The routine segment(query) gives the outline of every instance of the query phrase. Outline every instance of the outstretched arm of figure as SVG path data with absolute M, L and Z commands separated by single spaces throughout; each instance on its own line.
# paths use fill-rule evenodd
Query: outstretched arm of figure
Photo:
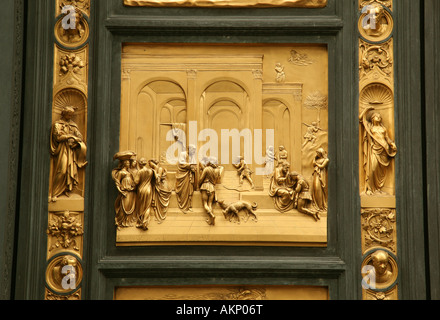
M 360 113 L 359 118 L 359 120 L 362 122 L 367 119 L 365 119 L 367 112 L 371 111 L 369 110 L 374 110 L 374 107 L 370 106 L 368 106 Z

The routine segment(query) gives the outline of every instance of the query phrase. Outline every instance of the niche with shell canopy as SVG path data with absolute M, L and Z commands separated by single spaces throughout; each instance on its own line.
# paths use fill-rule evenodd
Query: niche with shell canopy
M 381 83 L 373 83 L 366 86 L 361 90 L 360 97 L 360 114 L 363 114 L 366 109 L 371 109 L 366 112 L 366 119 L 370 121 L 373 114 L 378 113 L 380 114 L 383 126 L 387 129 L 387 133 L 390 139 L 394 141 L 395 132 L 394 131 L 394 95 L 392 89 Z M 389 178 L 394 176 L 394 161 L 391 161 L 389 168 L 386 171 L 386 179 L 382 190 L 388 195 L 395 195 L 395 185 L 393 179 Z M 366 173 L 362 166 L 360 166 L 360 185 L 361 193 L 365 192 L 365 181 Z M 362 134 L 363 130 L 361 130 L 360 137 L 360 146 L 362 146 L 365 138 Z M 360 160 L 364 157 L 362 148 L 360 148 Z

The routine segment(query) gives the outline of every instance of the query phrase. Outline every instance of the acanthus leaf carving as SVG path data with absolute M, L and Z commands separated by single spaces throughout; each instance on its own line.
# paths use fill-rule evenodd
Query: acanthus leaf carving
M 369 76 L 372 73 L 379 72 L 381 76 L 388 77 L 388 78 L 392 76 L 394 64 L 391 51 L 391 40 L 386 43 L 379 45 L 374 45 L 361 41 L 360 46 L 360 63 L 359 67 L 361 80 L 365 77 Z
M 363 237 L 364 251 L 377 246 L 387 248 L 393 252 L 396 252 L 396 241 L 395 237 L 396 227 L 396 219 L 394 209 L 380 209 L 376 208 L 374 209 L 366 209 L 362 211 L 362 221 Z
M 49 221 L 49 225 L 47 230 L 47 234 L 52 237 L 56 239 L 55 243 L 49 248 L 49 252 L 56 248 L 60 248 L 66 249 L 71 248 L 76 251 L 81 250 L 76 239 L 84 234 L 83 226 L 78 214 L 71 213 L 68 209 L 62 213 L 53 216 L 53 218 Z

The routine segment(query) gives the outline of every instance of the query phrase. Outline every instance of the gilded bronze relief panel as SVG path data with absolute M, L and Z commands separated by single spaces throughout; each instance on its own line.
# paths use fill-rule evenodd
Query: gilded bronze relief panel
M 119 152 L 114 155 L 114 169 L 111 174 L 118 193 L 115 203 L 115 221 L 118 245 L 199 244 L 267 244 L 325 246 L 327 241 L 328 166 L 328 54 L 326 45 L 224 45 L 124 44 L 122 54 L 121 99 Z
M 329 293 L 327 287 L 313 286 L 219 286 L 215 285 L 211 286 L 162 286 L 116 287 L 114 296 L 115 300 L 147 300 L 156 301 L 160 300 L 193 301 L 208 301 L 212 300 L 229 301 L 241 301 L 245 300 L 249 301 L 292 300 L 329 300 Z M 178 309 L 176 314 L 190 314 L 188 310 Z
M 310 8 L 322 8 L 326 6 L 328 0 L 124 0 L 124 5 L 129 6 L 165 7 L 287 7 Z

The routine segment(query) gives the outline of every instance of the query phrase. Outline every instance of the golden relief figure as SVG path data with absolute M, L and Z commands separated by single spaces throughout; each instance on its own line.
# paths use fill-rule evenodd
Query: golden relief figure
M 286 212 L 293 209 L 297 209 L 301 213 L 312 216 L 316 221 L 320 220 L 320 211 L 327 211 L 327 201 L 326 197 L 327 191 L 327 187 L 325 170 L 328 164 L 328 159 L 318 160 L 318 165 L 316 157 L 314 161 L 315 169 L 313 180 L 313 189 L 311 190 L 309 183 L 302 175 L 296 172 L 290 172 L 290 164 L 285 160 L 279 161 L 279 165 L 275 170 L 270 182 L 269 194 L 273 199 L 276 208 L 281 212 Z M 322 166 L 323 175 L 316 176 L 317 166 Z M 320 148 L 317 152 L 320 156 L 325 152 Z M 285 151 L 283 147 L 279 149 Z M 314 197 L 312 198 L 312 190 Z
M 279 211 L 284 212 L 288 211 L 292 208 L 294 201 L 294 182 L 290 173 L 290 164 L 284 161 L 281 165 L 276 168 L 270 182 L 269 195 L 274 198 L 274 203 L 276 207 Z
M 220 182 L 224 167 L 218 165 L 217 158 L 211 157 L 205 160 L 207 161 L 202 165 L 202 173 L 200 179 L 200 189 L 202 197 L 203 205 L 205 210 L 208 215 L 207 221 L 209 225 L 215 225 L 215 216 L 213 212 L 213 206 L 218 200 L 217 194 L 215 188 L 216 185 Z
M 119 160 L 119 166 L 112 171 L 112 177 L 117 189 L 119 193 L 115 203 L 115 210 L 116 214 L 115 223 L 118 228 L 135 226 L 140 229 L 147 230 L 152 216 L 154 216 L 157 222 L 160 223 L 165 219 L 171 193 L 167 186 L 166 179 L 167 171 L 159 165 L 158 161 L 153 159 L 147 162 L 143 157 L 138 162 L 136 158 L 136 153 L 129 151 L 117 153 L 113 158 Z
M 358 27 L 362 37 L 367 40 L 373 42 L 378 42 L 382 41 L 386 39 L 392 34 L 393 30 L 393 19 L 391 14 L 387 8 L 383 4 L 376 2 L 370 2 L 372 3 L 365 4 L 362 9 L 362 14 L 359 20 Z
M 188 152 L 184 151 L 180 154 L 179 161 L 177 166 L 176 183 L 176 194 L 179 207 L 184 212 L 188 211 L 192 211 L 192 199 L 194 191 L 196 164 L 195 155 L 196 147 L 190 144 Z
M 131 169 L 131 164 L 135 156 L 135 152 L 122 152 L 115 155 L 114 158 L 119 160 L 119 166 L 112 171 L 112 177 L 119 193 L 115 203 L 116 216 L 115 221 L 117 228 L 133 226 L 136 220 L 135 212 L 136 202 L 136 185 L 135 178 Z
M 319 210 L 327 211 L 328 193 L 328 168 L 330 160 L 328 158 L 324 149 L 320 147 L 316 152 L 316 156 L 313 162 L 314 169 L 312 183 L 312 196 L 315 207 Z
M 374 112 L 374 108 L 369 106 L 362 111 L 359 118 L 362 125 L 363 161 L 363 165 L 365 173 L 365 193 L 368 195 L 384 193 L 383 189 L 387 175 L 387 170 L 389 169 L 392 159 L 397 155 L 397 148 L 395 144 L 390 138 L 387 129 L 382 122 L 382 117 L 380 113 Z
M 49 200 L 55 202 L 61 196 L 70 196 L 71 193 L 76 191 L 79 184 L 79 178 L 78 171 L 87 165 L 86 157 L 87 147 L 83 140 L 83 136 L 79 130 L 77 124 L 71 119 L 74 115 L 75 111 L 73 107 L 65 107 L 62 112 L 61 119 L 55 122 L 52 127 L 50 139 L 50 144 L 51 154 L 54 161 L 51 194 Z
M 124 4 L 128 6 L 175 6 L 190 7 L 194 6 L 199 7 L 209 7 L 213 6 L 224 7 L 274 7 L 279 6 L 292 7 L 321 8 L 327 6 L 327 0 L 124 0 Z
M 381 249 L 377 249 L 366 257 L 362 265 L 362 277 L 363 275 L 362 285 L 363 289 L 368 292 L 375 292 L 390 288 L 394 286 L 398 276 L 398 270 L 397 263 L 392 255 L 385 250 Z
M 237 172 L 239 176 L 239 183 L 240 187 L 243 186 L 244 180 L 245 178 L 250 184 L 252 189 L 254 189 L 254 183 L 251 176 L 253 172 L 245 161 L 243 156 L 239 156 L 238 161 L 238 163 L 232 165 L 237 169 Z

